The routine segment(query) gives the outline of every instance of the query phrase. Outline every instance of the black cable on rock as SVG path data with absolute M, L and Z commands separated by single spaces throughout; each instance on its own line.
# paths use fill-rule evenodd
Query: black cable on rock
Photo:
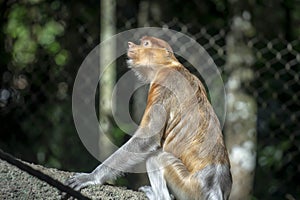
M 15 158 L 11 155 L 5 152 L 0 149 L 0 158 L 15 166 L 33 176 L 43 181 L 65 193 L 80 200 L 89 200 L 91 199 L 81 194 L 80 192 L 76 191 L 70 187 L 63 184 L 59 181 L 54 179 L 48 175 L 45 174 L 20 161 Z

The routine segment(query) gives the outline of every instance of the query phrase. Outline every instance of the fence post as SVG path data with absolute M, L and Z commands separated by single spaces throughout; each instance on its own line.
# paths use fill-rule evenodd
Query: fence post
M 250 13 L 244 13 L 242 17 L 234 15 L 231 27 L 226 39 L 227 56 L 225 68 L 225 72 L 228 77 L 226 84 L 227 96 L 227 113 L 224 131 L 226 144 L 229 152 L 231 166 L 231 170 L 233 178 L 233 185 L 230 199 L 235 200 L 243 200 L 250 199 L 253 187 L 253 182 L 256 163 L 256 131 L 257 107 L 255 99 L 245 91 L 245 85 L 249 84 L 254 79 L 254 73 L 251 67 L 254 62 L 254 57 L 251 48 L 247 46 L 245 39 L 254 32 L 251 25 L 250 20 L 247 16 Z

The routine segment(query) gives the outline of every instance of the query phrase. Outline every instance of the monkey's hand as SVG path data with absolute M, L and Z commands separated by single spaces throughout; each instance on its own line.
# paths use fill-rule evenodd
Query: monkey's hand
M 73 188 L 73 189 L 78 191 L 90 185 L 99 184 L 96 180 L 94 175 L 91 173 L 78 173 L 74 176 L 70 178 L 66 181 L 66 185 L 71 186 L 69 187 Z

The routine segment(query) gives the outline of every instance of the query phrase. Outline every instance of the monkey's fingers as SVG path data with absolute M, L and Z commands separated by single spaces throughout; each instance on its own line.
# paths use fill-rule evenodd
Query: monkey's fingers
M 88 186 L 88 185 L 92 185 L 93 184 L 93 180 L 91 178 L 90 174 L 86 173 L 77 173 L 76 175 L 70 178 L 66 181 L 66 185 L 67 185 L 77 191 L 78 191 Z
M 76 178 L 84 175 L 88 175 L 89 174 L 81 173 L 75 173 L 75 175 L 73 175 L 65 181 L 64 180 L 64 184 L 72 188 L 73 190 L 78 191 L 85 187 L 87 187 L 83 185 L 85 184 L 80 184 L 80 180 Z M 65 192 L 60 192 L 61 200 L 75 200 L 76 198 Z

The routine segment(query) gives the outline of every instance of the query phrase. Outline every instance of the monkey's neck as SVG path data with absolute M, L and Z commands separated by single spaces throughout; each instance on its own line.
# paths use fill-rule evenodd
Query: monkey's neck
M 156 70 L 151 67 L 145 67 L 139 66 L 141 67 L 132 67 L 132 68 L 134 71 L 139 80 L 145 83 L 150 83 L 154 78 L 156 74 L 157 70 Z

